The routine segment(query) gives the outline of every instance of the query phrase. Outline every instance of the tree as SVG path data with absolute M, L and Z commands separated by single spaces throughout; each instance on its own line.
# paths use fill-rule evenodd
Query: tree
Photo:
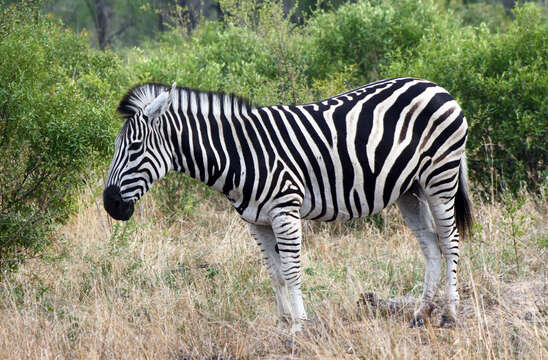
M 118 29 L 114 30 L 112 28 L 113 10 L 109 2 L 105 0 L 85 0 L 87 6 L 94 22 L 97 38 L 99 48 L 103 50 L 109 45 L 113 38 L 119 35 L 125 31 L 130 27 L 134 25 L 133 16 L 126 16 L 125 21 Z

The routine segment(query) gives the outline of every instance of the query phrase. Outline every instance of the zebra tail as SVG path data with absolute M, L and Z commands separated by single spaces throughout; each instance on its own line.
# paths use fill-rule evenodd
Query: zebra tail
M 456 224 L 460 234 L 464 238 L 470 237 L 473 223 L 471 204 L 469 193 L 467 175 L 467 168 L 466 157 L 463 156 L 460 163 L 459 180 L 455 201 L 455 210 Z

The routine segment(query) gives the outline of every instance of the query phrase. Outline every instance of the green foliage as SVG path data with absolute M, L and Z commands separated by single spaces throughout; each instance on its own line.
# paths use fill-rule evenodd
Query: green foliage
M 507 25 L 511 22 L 511 18 L 507 14 L 502 2 L 490 1 L 452 1 L 449 8 L 462 19 L 463 23 L 467 25 L 478 26 L 483 24 L 487 25 L 490 30 L 504 30 Z
M 352 76 L 352 85 L 357 86 L 379 79 L 377 67 L 384 62 L 385 55 L 395 49 L 407 50 L 412 53 L 414 48 L 424 36 L 441 31 L 447 32 L 455 28 L 458 23 L 455 19 L 442 12 L 430 1 L 423 2 L 414 0 L 392 1 L 378 1 L 372 0 L 345 4 L 333 12 L 320 12 L 310 20 L 307 28 L 310 44 L 307 48 L 307 55 L 310 59 L 308 71 L 309 76 L 316 79 L 325 77 L 342 71 L 349 66 L 355 66 L 354 71 L 347 75 Z
M 88 31 L 90 40 L 95 47 L 109 47 L 132 46 L 150 37 L 165 27 L 162 21 L 163 6 L 167 8 L 168 4 L 160 4 L 165 1 L 157 1 L 133 0 L 129 1 L 121 0 L 100 1 L 92 0 L 52 0 L 43 2 L 42 7 L 43 12 L 54 14 L 77 33 Z M 97 34 L 102 31 L 106 34 L 102 44 Z M 102 22 L 98 19 L 97 15 L 102 12 L 104 16 Z
M 217 91 L 226 90 L 237 92 L 243 96 L 258 98 L 250 89 L 250 85 L 267 81 L 266 70 L 266 53 L 260 46 L 259 39 L 252 33 L 248 33 L 237 27 L 230 27 L 223 29 L 222 25 L 215 23 L 205 23 L 192 36 L 187 39 L 183 37 L 176 31 L 165 35 L 158 42 L 149 44 L 142 50 L 136 50 L 129 54 L 128 61 L 139 82 L 152 81 L 158 81 L 168 83 L 175 81 L 179 84 L 187 87 Z
M 118 222 L 113 225 L 109 243 L 110 247 L 110 255 L 115 255 L 120 253 L 124 249 L 128 246 L 130 239 L 134 237 L 138 229 L 137 225 L 132 218 L 127 222 Z
M 548 234 L 544 234 L 539 237 L 537 241 L 537 245 L 539 249 L 544 249 L 548 248 Z
M 457 32 L 441 32 L 425 38 L 419 43 L 412 57 L 409 51 L 400 50 L 390 55 L 390 62 L 381 73 L 386 76 L 407 75 L 421 77 L 434 81 L 443 86 L 453 94 L 462 106 L 469 123 L 468 158 L 473 179 L 487 189 L 492 188 L 509 188 L 516 192 L 525 182 L 531 191 L 539 188 L 548 174 L 547 168 L 548 108 L 548 22 L 543 10 L 533 4 L 526 4 L 514 10 L 515 19 L 504 33 L 493 33 L 485 25 L 476 28 L 463 27 Z M 493 181 L 491 174 L 498 175 Z
M 168 215 L 170 219 L 178 219 L 183 216 L 192 216 L 194 212 L 195 208 L 199 201 L 214 194 L 213 190 L 196 180 L 181 174 L 169 173 L 152 191 L 164 214 Z
M 425 35 L 438 31 L 449 31 L 457 26 L 458 22 L 438 9 L 433 3 L 414 0 L 396 1 L 363 1 L 345 4 L 333 12 L 318 10 L 304 25 L 296 25 L 290 21 L 293 11 L 284 15 L 282 3 L 276 0 L 239 2 L 232 0 L 222 0 L 221 5 L 225 14 L 224 23 L 203 22 L 192 34 L 187 35 L 186 29 L 173 31 L 162 35 L 157 42 L 144 44 L 143 49 L 137 49 L 127 52 L 130 66 L 140 82 L 153 80 L 169 83 L 175 80 L 180 84 L 201 89 L 230 91 L 251 99 L 258 104 L 299 103 L 315 100 L 320 96 L 331 96 L 340 91 L 378 79 L 377 67 L 389 52 L 395 49 L 413 49 Z
M 527 234 L 527 222 L 532 216 L 521 211 L 526 202 L 526 198 L 523 193 L 515 196 L 506 195 L 503 199 L 505 205 L 502 209 L 502 217 L 505 227 L 504 232 L 507 238 L 512 239 L 512 255 L 514 262 L 516 265 L 516 271 L 518 275 L 520 272 L 520 262 L 521 258 L 519 254 L 522 244 L 520 240 Z M 509 251 L 505 251 L 503 254 L 508 255 Z
M 120 82 L 121 76 L 119 59 L 112 54 L 100 52 L 90 49 L 87 37 L 63 28 L 59 22 L 43 15 L 33 6 L 23 4 L 2 9 L 0 15 L 0 56 L 2 63 L 0 67 L 0 175 L 2 182 L 0 189 L 0 268 L 15 268 L 20 261 L 39 252 L 47 242 L 48 234 L 54 224 L 64 219 L 70 210 L 82 172 L 101 164 L 112 145 L 114 123 L 113 114 L 115 91 L 112 85 Z
M 264 2 L 257 5 L 255 17 L 248 22 L 232 17 L 227 17 L 227 24 L 204 22 L 188 38 L 178 30 L 165 34 L 157 42 L 146 44 L 143 50 L 135 50 L 128 54 L 129 63 L 140 82 L 155 80 L 167 83 L 176 81 L 181 85 L 193 88 L 231 92 L 250 99 L 259 104 L 302 102 L 308 100 L 306 88 L 307 81 L 303 76 L 306 65 L 305 58 L 301 56 L 304 45 L 298 28 L 281 15 L 280 4 L 275 2 Z

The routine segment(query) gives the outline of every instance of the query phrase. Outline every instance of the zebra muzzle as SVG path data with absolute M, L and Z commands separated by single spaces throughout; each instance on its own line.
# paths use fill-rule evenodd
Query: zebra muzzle
M 134 206 L 133 202 L 127 202 L 123 200 L 121 196 L 119 186 L 111 185 L 106 188 L 103 195 L 104 207 L 108 214 L 113 218 L 117 220 L 121 220 L 126 221 L 132 216 L 134 210 Z

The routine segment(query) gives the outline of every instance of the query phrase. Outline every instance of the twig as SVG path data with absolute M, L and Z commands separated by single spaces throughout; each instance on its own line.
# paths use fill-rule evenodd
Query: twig
M 93 190 L 89 184 L 85 179 L 83 179 L 84 183 L 88 186 L 88 188 L 92 194 L 92 197 L 95 204 L 96 209 L 98 216 L 99 219 L 104 232 L 106 241 L 108 241 L 110 237 L 107 231 L 100 208 L 97 202 L 97 200 L 95 196 L 93 196 Z

